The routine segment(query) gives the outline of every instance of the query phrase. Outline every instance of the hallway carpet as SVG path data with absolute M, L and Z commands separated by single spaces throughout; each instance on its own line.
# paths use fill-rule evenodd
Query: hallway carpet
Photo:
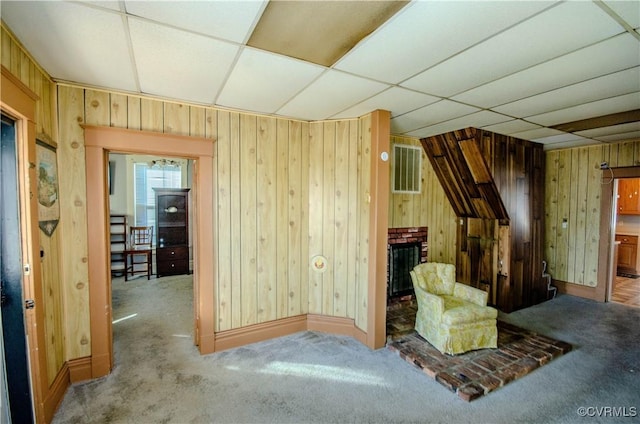
M 528 375 L 472 402 L 460 400 L 388 349 L 371 350 L 351 338 L 311 332 L 304 332 L 201 357 L 192 341 L 192 306 L 191 276 L 133 280 L 127 283 L 115 281 L 113 285 L 114 319 L 123 319 L 114 325 L 115 367 L 110 375 L 97 380 L 77 383 L 69 388 L 54 418 L 54 423 L 467 423 L 554 423 L 633 422 L 640 412 L 640 350 L 638 346 L 640 309 L 614 304 L 602 304 L 565 295 L 539 305 L 499 317 L 504 321 L 571 344 L 573 350 Z M 611 416 L 613 409 L 623 415 Z

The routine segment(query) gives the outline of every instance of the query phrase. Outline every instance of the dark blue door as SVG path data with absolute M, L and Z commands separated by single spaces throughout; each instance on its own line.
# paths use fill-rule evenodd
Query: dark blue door
M 28 366 L 24 314 L 25 305 L 22 293 L 22 270 L 20 252 L 20 245 L 17 167 L 15 125 L 12 120 L 2 115 L 0 153 L 0 233 L 0 268 L 1 272 L 0 289 L 2 332 L 10 414 L 13 423 L 33 423 L 33 418 Z

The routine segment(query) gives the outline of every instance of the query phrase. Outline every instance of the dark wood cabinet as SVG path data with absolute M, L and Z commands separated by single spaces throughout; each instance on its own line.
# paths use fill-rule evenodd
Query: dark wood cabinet
M 176 275 L 185 274 L 189 272 L 189 189 L 178 189 L 154 188 L 156 201 L 156 268 L 157 276 Z

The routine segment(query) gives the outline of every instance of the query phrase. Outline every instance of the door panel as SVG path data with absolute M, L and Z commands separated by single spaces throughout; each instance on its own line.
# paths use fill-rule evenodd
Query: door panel
M 33 423 L 33 417 L 29 375 L 24 314 L 24 302 L 22 290 L 22 275 L 20 251 L 21 242 L 19 230 L 20 226 L 19 215 L 15 126 L 12 121 L 2 116 L 0 151 L 0 196 L 3 200 L 0 204 L 0 263 L 1 277 L 0 284 L 2 324 L 2 334 L 10 411 L 13 423 Z

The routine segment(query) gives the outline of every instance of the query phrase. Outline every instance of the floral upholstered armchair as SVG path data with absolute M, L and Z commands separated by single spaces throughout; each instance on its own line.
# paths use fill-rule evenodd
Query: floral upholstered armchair
M 488 294 L 486 292 L 455 281 L 455 265 L 428 262 L 419 264 L 410 272 L 418 305 L 415 328 L 418 333 L 441 352 L 449 354 L 458 354 L 472 350 L 497 347 L 497 310 L 487 305 Z

